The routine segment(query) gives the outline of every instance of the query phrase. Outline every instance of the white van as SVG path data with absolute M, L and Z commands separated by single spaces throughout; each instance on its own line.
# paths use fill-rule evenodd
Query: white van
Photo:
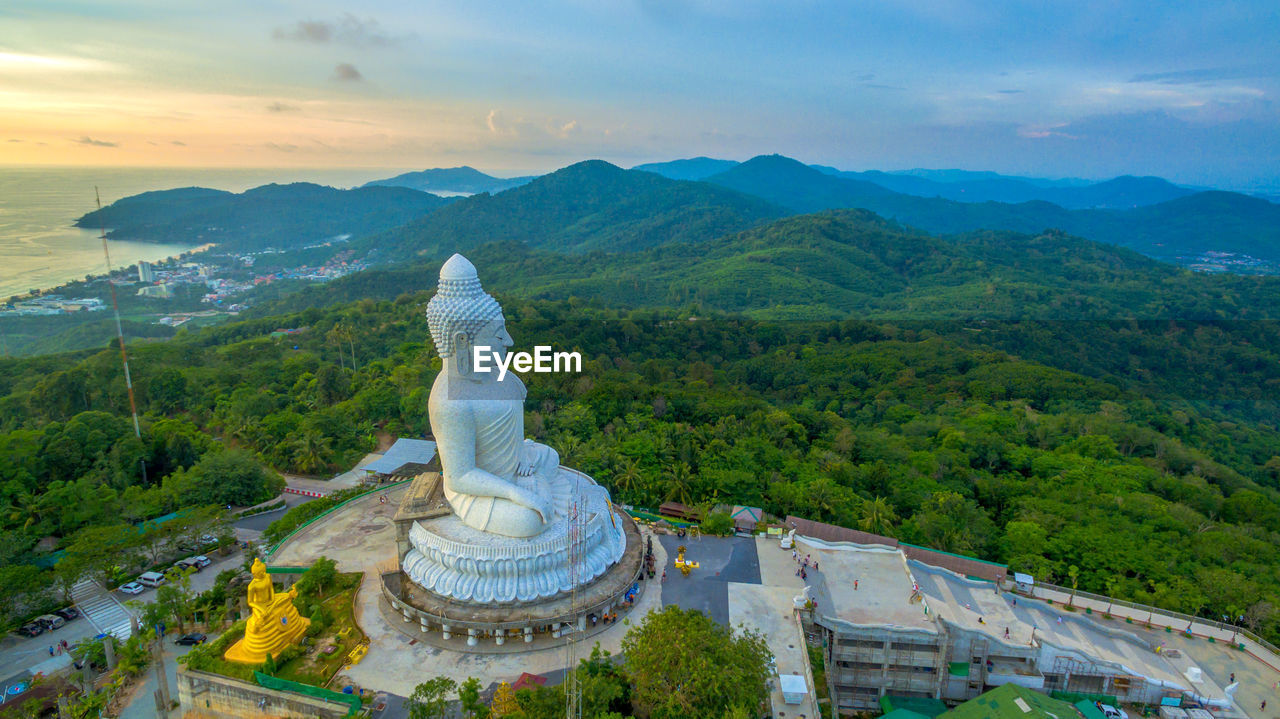
M 156 572 L 144 572 L 138 577 L 137 581 L 147 587 L 157 587 L 166 582 L 165 576 Z

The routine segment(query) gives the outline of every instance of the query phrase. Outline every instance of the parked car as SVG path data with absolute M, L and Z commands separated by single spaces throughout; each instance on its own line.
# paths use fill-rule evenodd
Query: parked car
M 204 643 L 207 638 L 205 634 L 196 632 L 198 633 L 188 633 L 176 639 L 175 644 L 187 646 L 195 646 Z
M 145 586 L 152 587 L 157 587 L 163 584 L 167 581 L 164 575 L 157 572 L 145 572 L 138 576 L 137 581 Z
M 43 624 L 47 630 L 51 631 L 60 628 L 66 624 L 66 620 L 59 616 L 50 614 L 38 616 L 34 621 Z
M 1098 708 L 1110 719 L 1128 719 L 1128 714 L 1123 710 L 1107 704 L 1097 704 Z
M 195 562 L 198 568 L 203 568 L 211 564 L 211 560 L 207 556 L 203 555 L 199 555 L 191 558 L 191 560 Z
M 212 544 L 216 544 L 218 540 L 213 535 L 205 534 L 200 536 L 199 540 L 201 544 L 206 545 Z
M 180 570 L 186 571 L 184 570 L 192 569 L 198 572 L 200 570 L 200 566 L 192 559 L 184 559 L 174 563 L 174 568 Z
M 55 611 L 54 614 L 68 621 L 76 619 L 80 617 L 78 609 L 71 607 L 67 607 Z
M 18 632 L 29 637 L 34 637 L 44 633 L 45 629 L 44 624 L 34 621 L 23 625 L 19 628 Z
M 120 586 L 118 590 L 124 593 L 134 595 L 139 594 L 147 588 L 138 582 L 130 582 Z

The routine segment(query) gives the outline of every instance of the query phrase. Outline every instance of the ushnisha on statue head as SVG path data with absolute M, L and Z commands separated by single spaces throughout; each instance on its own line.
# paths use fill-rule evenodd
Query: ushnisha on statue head
M 453 377 L 479 382 L 489 380 L 496 381 L 497 375 L 492 372 L 474 372 L 473 349 L 479 346 L 485 354 L 504 358 L 513 341 L 506 329 L 501 307 L 497 301 L 483 290 L 475 266 L 460 254 L 455 254 L 441 267 L 437 292 L 428 304 L 426 312 L 431 337 L 447 373 Z

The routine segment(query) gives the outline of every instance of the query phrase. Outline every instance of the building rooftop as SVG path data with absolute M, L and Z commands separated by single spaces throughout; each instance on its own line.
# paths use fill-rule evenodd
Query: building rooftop
M 994 583 L 965 580 L 947 571 L 909 560 L 909 566 L 936 617 L 952 625 L 987 636 L 993 643 L 1022 648 L 1034 646 L 1031 625 L 1021 620 L 1011 608 L 1008 597 L 996 592 Z M 1010 635 L 1006 638 L 1004 632 L 1007 627 Z
M 417 473 L 425 470 L 435 456 L 436 445 L 433 441 L 401 438 L 397 440 L 382 457 L 360 468 L 366 471 L 377 474 L 396 474 L 406 469 L 411 473 Z
M 1012 684 L 1007 684 L 994 689 L 964 703 L 941 715 L 939 719 L 1079 719 L 1080 713 L 1069 703 L 1051 698 L 1041 693 Z
M 857 626 L 876 626 L 893 627 L 936 634 L 939 630 L 926 611 L 925 602 L 912 600 L 914 581 L 907 567 L 905 556 L 899 550 L 880 546 L 869 547 L 843 543 L 829 543 L 805 537 L 797 537 L 797 549 L 801 557 L 808 555 L 812 561 L 808 572 L 814 588 L 813 598 L 817 604 L 816 613 L 826 620 Z

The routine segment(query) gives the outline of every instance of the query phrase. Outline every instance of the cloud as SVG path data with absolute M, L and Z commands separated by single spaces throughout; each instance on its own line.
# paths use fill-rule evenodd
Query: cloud
M 267 106 L 266 107 L 266 111 L 274 113 L 292 112 L 301 111 L 299 106 L 287 104 L 282 102 L 276 101 Z
M 504 131 L 500 127 L 500 121 L 497 109 L 491 109 L 486 118 L 486 124 L 490 132 L 496 134 L 500 134 Z
M 337 81 L 346 82 L 358 82 L 363 80 L 363 76 L 355 66 L 349 63 L 340 63 L 335 66 L 334 71 L 333 79 Z
M 1005 89 L 996 91 L 1000 94 L 1012 95 L 1013 94 L 1020 94 L 1025 91 L 1018 89 Z
M 304 42 L 318 44 L 338 44 L 356 47 L 383 47 L 393 45 L 399 42 L 404 38 L 392 36 L 382 31 L 378 22 L 371 18 L 362 20 L 349 13 L 334 21 L 301 20 L 289 27 L 277 27 L 271 35 L 277 40 Z
M 572 120 L 560 126 L 559 133 L 560 137 L 566 137 L 571 133 L 575 132 L 578 128 L 578 124 L 577 120 Z
M 58 72 L 102 72 L 115 70 L 116 66 L 110 63 L 94 59 L 75 57 L 28 54 L 0 51 L 0 69 L 7 73 Z
M 170 144 L 177 146 L 186 146 L 186 143 L 181 141 L 174 140 L 170 142 L 172 143 Z
M 298 145 L 269 142 L 264 144 L 264 147 L 281 152 L 291 153 L 299 150 Z
M 24 141 L 20 139 L 9 139 L 8 142 L 11 143 L 23 143 Z
M 81 139 L 73 141 L 79 144 L 100 147 L 119 147 L 118 143 L 114 142 L 94 139 L 84 135 Z
M 1131 83 L 1190 84 L 1209 83 L 1218 81 L 1246 79 L 1275 76 L 1276 70 L 1261 66 L 1247 66 L 1243 67 L 1221 67 L 1138 74 L 1127 80 Z

